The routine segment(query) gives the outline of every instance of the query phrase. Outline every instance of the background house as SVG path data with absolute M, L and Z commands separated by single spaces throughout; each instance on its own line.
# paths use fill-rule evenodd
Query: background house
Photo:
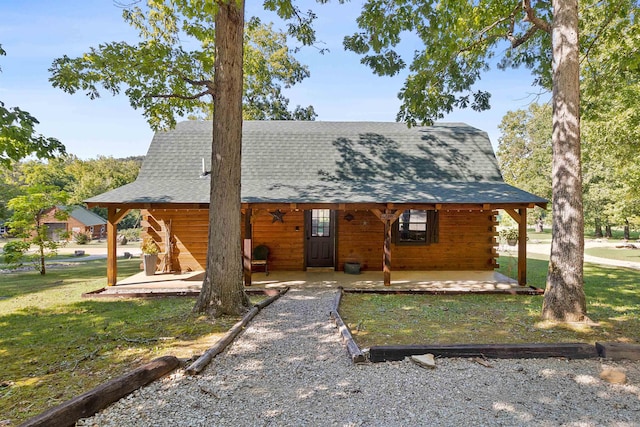
M 443 123 L 427 127 L 408 127 L 401 123 L 345 122 L 247 121 L 243 124 L 242 189 L 243 246 L 246 257 L 258 245 L 268 245 L 270 270 L 303 270 L 320 267 L 343 270 L 346 262 L 358 262 L 363 270 L 384 270 L 386 283 L 392 270 L 494 270 L 497 266 L 497 211 L 504 208 L 522 227 L 526 227 L 526 209 L 546 205 L 546 200 L 504 183 L 487 134 L 463 123 Z M 179 123 L 173 131 L 155 133 L 137 181 L 87 200 L 88 205 L 108 207 L 109 225 L 114 227 L 129 209 L 142 208 L 144 229 L 159 245 L 172 269 L 180 271 L 204 269 L 206 260 L 212 126 L 211 122 L 190 121 Z M 526 283 L 526 264 L 519 263 L 519 280 Z M 109 284 L 115 284 L 115 275 L 111 270 Z
M 49 209 L 43 216 L 43 222 L 47 227 L 47 232 L 50 238 L 54 240 L 62 240 L 64 235 L 68 234 L 69 238 L 72 238 L 74 233 L 82 233 L 87 235 L 92 239 L 106 239 L 106 226 L 107 222 L 104 218 L 85 208 L 80 206 L 67 207 L 61 206 L 57 206 Z M 56 218 L 56 212 L 68 209 L 68 216 L 65 220 Z

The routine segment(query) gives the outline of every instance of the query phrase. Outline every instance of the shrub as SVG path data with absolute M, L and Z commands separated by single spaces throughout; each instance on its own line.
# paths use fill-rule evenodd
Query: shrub
M 74 233 L 73 235 L 74 239 L 77 244 L 82 245 L 89 243 L 90 239 L 88 235 L 84 233 Z
M 6 243 L 3 248 L 4 262 L 11 266 L 21 266 L 22 264 L 24 253 L 30 248 L 30 244 L 31 243 L 19 240 Z

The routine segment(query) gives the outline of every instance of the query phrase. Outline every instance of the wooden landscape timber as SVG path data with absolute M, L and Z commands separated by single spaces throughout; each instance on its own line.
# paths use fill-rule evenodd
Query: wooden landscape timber
M 141 387 L 150 383 L 155 380 L 168 374 L 178 367 L 180 363 L 175 356 L 165 356 L 156 359 L 126 374 L 112 380 L 74 398 L 46 411 L 41 414 L 22 423 L 19 427 L 61 427 L 74 426 L 79 419 L 88 417 L 105 408 L 109 405 Z
M 20 425 L 20 427 L 59 427 L 74 426 L 79 419 L 89 417 L 136 390 L 166 375 L 179 367 L 180 363 L 179 359 L 173 356 L 162 356 L 138 368 L 46 411 L 39 415 L 28 420 Z M 196 374 L 202 371 L 212 359 L 226 347 L 244 328 L 257 313 L 286 293 L 290 288 L 286 288 L 279 291 L 268 290 L 262 291 L 252 291 L 253 294 L 265 293 L 272 296 L 256 305 L 220 340 L 185 371 L 191 374 Z M 115 297 L 112 293 L 109 297 Z
M 529 286 L 518 289 L 514 288 L 510 289 L 480 290 L 476 290 L 472 289 L 468 290 L 460 290 L 416 289 L 369 289 L 347 288 L 343 289 L 344 293 L 365 294 L 412 294 L 417 295 L 421 294 L 430 295 L 457 295 L 480 294 L 497 294 L 520 295 L 544 295 L 544 289 L 537 288 L 533 286 Z
M 339 331 L 346 346 L 352 362 L 357 363 L 366 362 L 366 357 L 365 355 L 358 346 L 353 337 L 350 330 L 341 317 L 338 310 L 344 290 L 339 286 L 334 302 L 333 310 L 331 310 L 330 315 L 333 319 Z
M 613 342 L 601 343 L 597 342 L 596 346 L 599 356 L 604 358 L 616 360 L 624 359 L 638 361 L 640 360 L 640 344 L 633 344 L 617 342 Z
M 184 370 L 191 375 L 196 375 L 203 371 L 213 358 L 223 351 L 244 329 L 249 322 L 264 308 L 279 298 L 287 292 L 290 289 L 287 287 L 280 291 L 275 295 L 253 306 L 254 307 L 219 340 L 192 364 Z
M 531 344 L 462 344 L 440 345 L 409 345 L 387 346 L 374 346 L 369 349 L 369 358 L 370 362 L 398 361 L 410 356 L 430 353 L 438 357 L 473 357 L 517 359 L 526 358 L 538 358 L 561 357 L 571 359 L 583 359 L 600 357 L 594 345 L 583 343 L 533 343 Z
M 130 291 L 118 293 L 117 291 L 113 291 L 114 288 L 101 288 L 99 289 L 81 294 L 82 298 L 116 298 L 120 299 L 135 298 L 148 298 L 171 297 L 197 297 L 201 291 L 197 290 L 186 290 L 188 289 L 172 291 L 162 290 L 158 291 L 141 289 L 137 292 Z M 273 296 L 277 294 L 279 290 L 271 289 L 246 289 L 245 293 L 249 295 L 262 295 Z
M 359 289 L 346 289 L 339 287 L 334 302 L 334 307 L 330 314 L 336 323 L 351 359 L 355 363 L 369 361 L 374 363 L 388 361 L 398 361 L 413 355 L 433 354 L 437 357 L 473 357 L 518 359 L 560 357 L 570 359 L 605 358 L 612 360 L 640 360 L 640 344 L 634 344 L 615 342 L 601 343 L 596 341 L 595 345 L 585 343 L 535 343 L 513 344 L 492 344 L 404 345 L 372 346 L 366 353 L 361 350 L 355 341 L 348 327 L 342 319 L 339 313 L 339 307 L 343 293 L 417 294 L 432 293 L 431 291 L 415 290 Z M 540 290 L 532 287 L 530 295 L 539 295 Z

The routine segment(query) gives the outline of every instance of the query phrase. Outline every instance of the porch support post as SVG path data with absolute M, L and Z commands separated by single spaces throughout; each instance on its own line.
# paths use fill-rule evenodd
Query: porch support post
M 243 242 L 243 270 L 244 280 L 245 286 L 251 286 L 252 282 L 251 260 L 252 256 L 252 210 L 250 207 L 245 210 L 245 238 Z
M 383 214 L 380 209 L 371 209 L 372 213 L 385 224 L 385 233 L 383 251 L 383 262 L 384 286 L 390 286 L 391 272 L 391 252 L 392 230 L 392 226 L 402 213 L 403 209 L 396 209 L 398 210 L 390 209 L 394 206 L 388 203 L 388 207 Z
M 518 244 L 518 282 L 520 286 L 526 286 L 527 282 L 527 219 L 527 209 L 522 207 L 519 211 L 520 220 L 518 230 L 519 241 Z
M 390 286 L 391 278 L 391 242 L 392 222 L 388 218 L 385 222 L 385 234 L 383 254 L 383 262 L 384 282 L 384 286 Z
M 107 209 L 108 213 L 107 224 L 107 286 L 113 286 L 116 284 L 117 272 L 117 223 L 128 213 L 130 209 L 122 209 L 118 210 L 116 207 L 110 206 Z

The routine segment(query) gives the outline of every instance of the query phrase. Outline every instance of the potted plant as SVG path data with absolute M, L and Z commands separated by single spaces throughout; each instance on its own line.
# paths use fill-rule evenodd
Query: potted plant
M 518 230 L 515 228 L 505 228 L 507 229 L 500 230 L 499 235 L 502 240 L 506 240 L 507 244 L 510 246 L 514 246 L 517 244 L 518 240 Z
M 146 276 L 151 276 L 155 274 L 158 256 L 159 250 L 158 246 L 155 242 L 151 237 L 148 236 L 143 239 L 141 246 L 141 250 L 143 254 L 143 259 L 144 271 Z

